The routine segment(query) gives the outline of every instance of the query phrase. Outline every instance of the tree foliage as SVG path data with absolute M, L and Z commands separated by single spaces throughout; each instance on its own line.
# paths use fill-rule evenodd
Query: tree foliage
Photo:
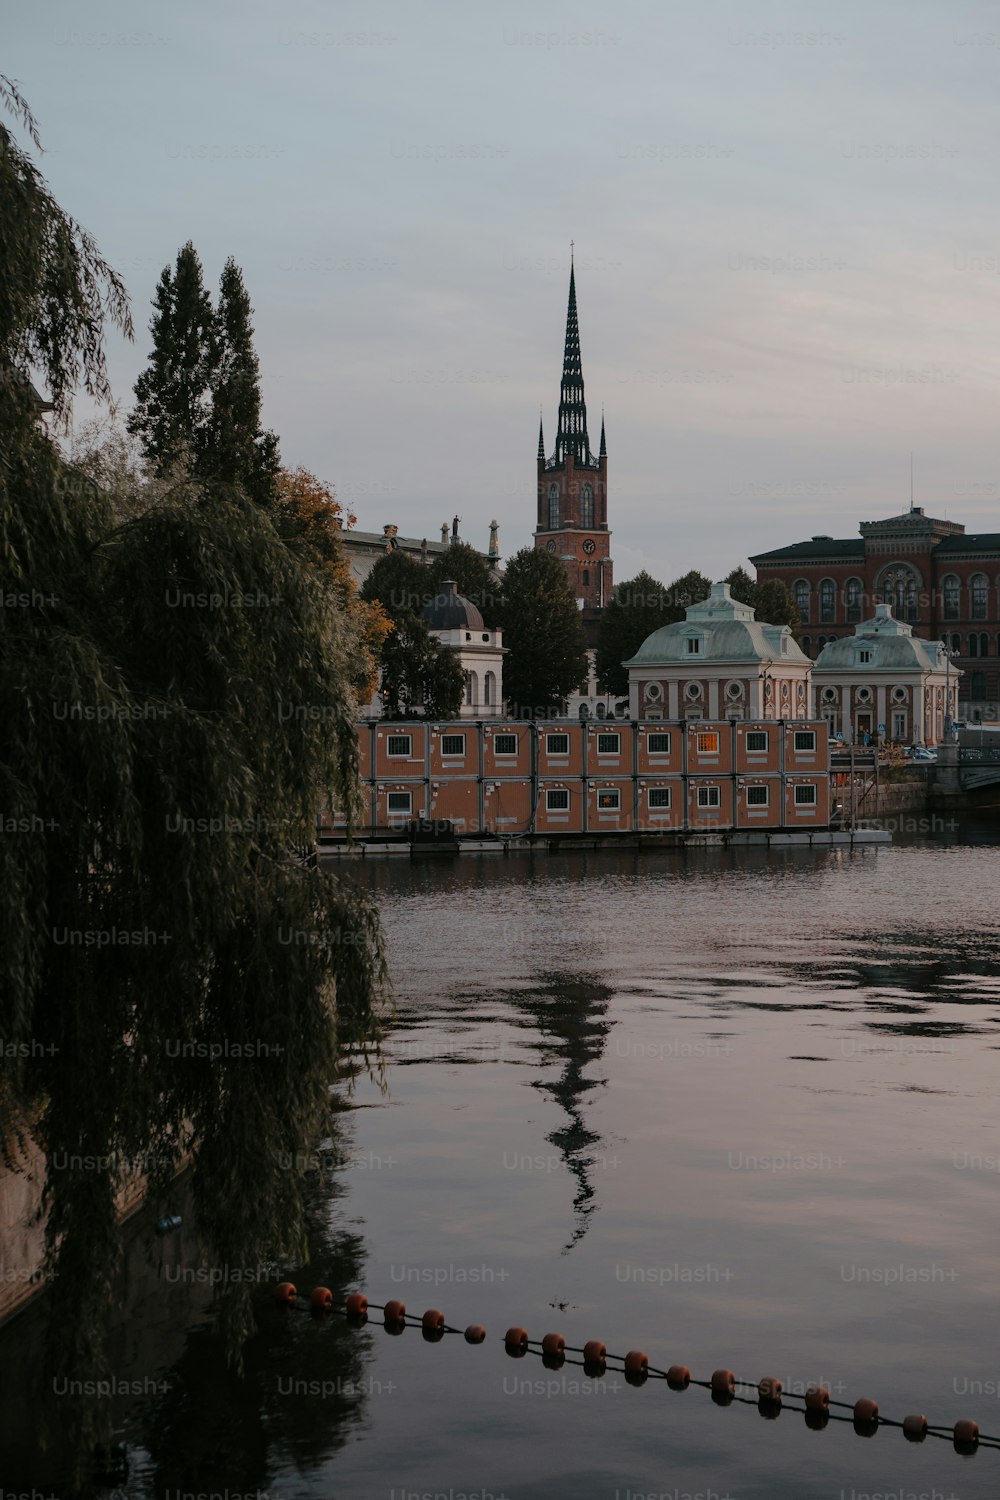
M 104 1316 L 117 1297 L 120 1258 L 119 1193 L 138 1166 L 147 1174 L 149 1198 L 163 1211 L 177 1165 L 188 1158 L 200 1236 L 216 1264 L 242 1267 L 303 1253 L 303 1183 L 308 1152 L 330 1132 L 330 1088 L 343 1046 L 376 1038 L 385 970 L 377 911 L 353 884 L 302 863 L 291 852 L 312 842 L 316 812 L 324 796 L 354 814 L 360 805 L 351 677 L 358 641 L 334 590 L 280 538 L 270 517 L 232 485 L 166 485 L 153 505 L 120 500 L 63 458 L 39 426 L 26 384 L 0 381 L 0 559 L 13 605 L 0 611 L 0 799 L 11 834 L 0 840 L 0 935 L 8 978 L 0 1002 L 0 1133 L 10 1162 L 29 1131 L 47 1154 L 45 1201 L 52 1373 L 95 1382 L 107 1373 Z M 4 347 L 23 356 L 34 349 L 65 410 L 75 368 L 99 391 L 104 380 L 98 316 L 60 321 L 34 289 L 70 284 L 67 306 L 85 308 L 96 261 L 50 264 L 79 233 L 66 221 L 29 244 L 38 264 L 14 266 L 22 325 Z M 38 181 L 23 173 L 11 200 L 5 175 L 0 222 L 12 224 L 19 203 L 39 224 L 60 214 Z M 219 1295 L 222 1324 L 234 1353 L 249 1327 L 249 1286 L 230 1282 Z M 107 1432 L 108 1411 L 65 1404 L 84 1437 Z M 0 235 L 0 284 L 10 287 L 7 261 L 25 253 L 25 240 Z
M 355 524 L 355 516 L 345 513 L 333 490 L 302 466 L 293 470 L 279 469 L 276 479 L 277 508 L 276 523 L 279 534 L 332 591 L 340 609 L 355 628 L 360 649 L 355 654 L 351 680 L 359 703 L 364 704 L 370 700 L 377 683 L 379 655 L 392 625 L 382 605 L 361 598 L 343 547 L 343 532 Z
M 409 554 L 393 549 L 378 558 L 361 585 L 361 597 L 366 600 L 379 602 L 392 619 L 405 613 L 418 615 L 433 596 L 435 589 L 428 567 Z
M 182 471 L 207 482 L 237 485 L 257 504 L 270 508 L 277 500 L 277 477 L 280 464 L 276 434 L 262 430 L 259 362 L 253 344 L 252 309 L 241 271 L 230 256 L 221 275 L 218 305 L 214 308 L 204 284 L 201 262 L 190 240 L 179 250 L 174 270 L 165 266 L 156 289 L 150 329 L 153 343 L 149 363 L 135 384 L 136 403 L 128 419 L 129 432 L 139 436 L 150 472 L 161 479 Z
M 622 663 L 634 656 L 647 637 L 662 626 L 673 622 L 677 615 L 664 585 L 643 570 L 633 579 L 615 586 L 612 596 L 599 620 L 597 643 L 597 675 L 601 689 L 622 697 L 628 693 L 628 674 Z
M 685 619 L 687 608 L 704 600 L 710 596 L 712 584 L 710 579 L 698 570 L 691 570 L 673 581 L 667 588 L 668 606 L 673 618 L 667 623 L 675 623 Z
M 150 323 L 153 345 L 147 368 L 139 375 L 135 387 L 136 402 L 128 418 L 128 430 L 139 438 L 150 472 L 158 478 L 168 477 L 181 467 L 193 472 L 204 447 L 205 428 L 209 417 L 215 319 L 210 298 L 203 281 L 202 265 L 193 244 L 189 240 L 178 252 L 174 272 L 168 266 L 163 269 L 153 299 L 154 311 Z
M 259 364 L 253 342 L 252 309 L 241 271 L 231 256 L 226 262 L 221 276 L 219 299 L 212 326 L 210 353 L 210 404 L 199 461 L 200 472 L 206 477 L 242 485 L 248 496 L 260 505 L 269 506 L 276 500 L 279 463 L 277 436 L 261 429 L 261 401 Z
M 453 541 L 446 551 L 435 555 L 428 570 L 434 592 L 438 592 L 443 581 L 450 579 L 456 582 L 459 594 L 467 598 L 478 607 L 488 628 L 495 628 L 499 622 L 501 611 L 501 589 L 499 576 L 479 551 L 463 541 Z
M 392 625 L 381 647 L 380 659 L 383 712 L 387 717 L 406 717 L 420 713 L 439 720 L 456 716 L 461 706 L 465 681 L 456 653 L 436 640 L 421 617 L 421 612 L 437 590 L 429 567 L 400 550 L 391 550 L 378 559 L 362 584 L 361 599 L 381 605 Z
M 737 566 L 727 577 L 725 581 L 729 586 L 732 597 L 736 600 L 753 607 L 757 587 L 754 581 L 742 566 Z
M 786 584 L 780 580 L 773 579 L 759 583 L 755 586 L 754 605 L 757 619 L 772 624 L 790 626 L 794 635 L 797 639 L 801 631 L 801 618 L 792 593 Z
M 111 398 L 103 344 L 106 320 L 131 336 L 131 316 L 124 284 L 100 254 L 90 234 L 57 204 L 40 172 L 6 125 L 0 123 L 0 258 L 0 382 L 24 386 L 31 367 L 43 370 L 48 394 L 58 418 L 65 418 L 77 384 L 102 401 Z M 41 149 L 37 125 L 15 82 L 0 74 L 0 102 L 22 123 L 35 147 Z
M 792 594 L 785 583 L 779 580 L 755 582 L 742 567 L 737 567 L 726 579 L 733 597 L 754 608 L 756 619 L 760 622 L 779 625 L 789 625 L 797 638 L 800 631 L 801 619 Z
M 533 718 L 552 715 L 586 676 L 585 642 L 579 612 L 562 564 L 545 550 L 527 547 L 510 557 L 504 577 L 502 617 L 504 646 L 509 650 L 504 662 L 504 693 L 511 716 Z

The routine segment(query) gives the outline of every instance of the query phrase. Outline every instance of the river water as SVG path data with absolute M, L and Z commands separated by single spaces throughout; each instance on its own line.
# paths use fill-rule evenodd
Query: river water
M 698 1379 L 725 1365 L 747 1380 L 776 1374 L 792 1392 L 819 1381 L 843 1402 L 873 1395 L 890 1418 L 921 1411 L 941 1425 L 973 1415 L 986 1433 L 1000 1433 L 1000 1234 L 1000 947 L 996 927 L 1000 826 L 972 825 L 879 848 L 603 853 L 369 862 L 351 869 L 378 896 L 388 934 L 397 1003 L 385 1095 L 362 1079 L 349 1101 L 339 1158 L 327 1157 L 312 1211 L 312 1263 L 289 1270 L 301 1289 L 318 1284 L 443 1310 L 451 1325 L 486 1324 L 486 1345 L 387 1335 L 376 1318 L 361 1330 L 273 1309 L 262 1286 L 259 1325 L 242 1379 L 222 1369 L 203 1294 L 174 1305 L 156 1344 L 166 1393 L 121 1416 L 131 1455 L 117 1495 L 302 1497 L 599 1500 L 903 1496 L 963 1500 L 1000 1494 L 1000 1451 L 958 1456 L 949 1440 L 910 1444 L 892 1427 L 861 1438 L 848 1421 L 812 1431 L 793 1405 L 764 1421 L 753 1403 L 720 1407 L 699 1387 L 678 1394 L 656 1379 L 634 1389 L 611 1371 L 602 1379 L 507 1357 L 498 1336 L 510 1325 L 647 1351 L 654 1365 L 687 1364 Z M 0 1337 L 0 1373 L 11 1373 L 13 1333 L 30 1338 L 32 1313 Z M 121 1369 L 141 1358 L 135 1331 L 122 1336 Z M 163 1261 L 135 1277 L 149 1306 L 149 1277 L 171 1280 Z M 186 1255 L 184 1232 L 160 1253 L 177 1268 Z

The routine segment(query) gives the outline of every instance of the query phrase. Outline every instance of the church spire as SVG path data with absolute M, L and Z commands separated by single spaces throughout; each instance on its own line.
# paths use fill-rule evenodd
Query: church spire
M 540 409 L 539 435 L 538 448 L 538 459 L 544 461 L 545 457 L 542 414 Z
M 604 414 L 602 409 L 602 420 L 600 441 L 599 456 L 603 458 L 607 457 Z
M 571 264 L 564 357 L 555 458 L 557 463 L 563 464 L 569 454 L 577 462 L 591 462 L 582 370 L 575 282 L 575 267 L 571 256 Z

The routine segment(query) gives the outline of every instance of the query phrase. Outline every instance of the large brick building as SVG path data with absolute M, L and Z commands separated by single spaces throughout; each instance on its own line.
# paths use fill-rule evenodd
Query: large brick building
M 563 369 L 555 450 L 551 457 L 546 457 L 542 423 L 540 418 L 537 457 L 537 524 L 534 536 L 535 547 L 547 549 L 563 562 L 573 592 L 581 606 L 588 645 L 596 645 L 596 622 L 612 593 L 612 568 L 608 514 L 606 439 L 603 418 L 598 453 L 595 457 L 590 447 L 582 370 L 574 268 L 571 264 Z
M 795 598 L 802 621 L 801 646 L 814 659 L 827 643 L 853 634 L 856 625 L 874 615 L 877 602 L 890 603 L 894 616 L 910 625 L 918 638 L 945 641 L 955 666 L 963 672 L 959 713 L 967 717 L 993 716 L 1000 693 L 1000 533 L 968 534 L 960 523 L 928 517 L 921 508 L 914 507 L 899 516 L 861 524 L 859 538 L 838 539 L 825 535 L 752 556 L 759 582 L 778 580 L 786 583 Z

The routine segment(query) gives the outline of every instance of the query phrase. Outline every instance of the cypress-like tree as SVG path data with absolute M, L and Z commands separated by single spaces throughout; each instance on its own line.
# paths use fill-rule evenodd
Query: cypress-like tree
M 122 289 L 78 226 L 63 213 L 7 129 L 0 129 L 0 265 L 2 354 L 11 377 L 0 381 L 0 425 L 6 444 L 0 475 L 0 565 L 23 606 L 0 609 L 0 802 L 14 832 L 0 840 L 0 943 L 8 976 L 0 1001 L 0 1135 L 9 1161 L 30 1133 L 44 1152 L 51 1377 L 97 1382 L 106 1376 L 105 1315 L 117 1299 L 122 1237 L 116 1207 L 134 1162 L 146 1166 L 149 1200 L 164 1211 L 178 1164 L 188 1158 L 200 1235 L 217 1264 L 243 1267 L 302 1253 L 305 1165 L 312 1148 L 331 1132 L 330 1091 L 340 1047 L 374 1038 L 385 972 L 376 909 L 353 884 L 302 864 L 291 852 L 311 842 L 317 808 L 326 797 L 351 813 L 360 806 L 350 678 L 358 634 L 316 571 L 301 564 L 257 506 L 226 485 L 189 499 L 188 491 L 122 507 L 63 459 L 39 425 L 21 361 L 33 354 L 64 413 L 78 372 L 96 393 L 107 392 L 102 339 L 105 315 L 128 327 Z M 110 1409 L 84 1397 L 63 1403 L 62 1417 L 84 1443 L 109 1432 Z M 249 1328 L 249 1287 L 233 1282 L 220 1295 L 222 1325 L 234 1353 Z M 22 100 L 5 94 L 35 134 Z
M 190 240 L 179 250 L 174 271 L 167 265 L 161 274 L 154 297 L 154 312 L 150 323 L 153 345 L 148 367 L 139 375 L 135 388 L 136 403 L 127 420 L 128 431 L 139 436 L 150 472 L 162 479 L 180 466 L 194 469 L 203 450 L 205 425 L 209 415 L 216 318 L 204 283 L 201 262 Z
M 272 506 L 277 497 L 277 477 L 280 464 L 276 434 L 260 429 L 261 403 L 259 361 L 253 344 L 252 308 L 241 271 L 231 256 L 226 262 L 220 281 L 219 298 L 213 321 L 209 349 L 209 389 L 210 405 L 198 445 L 198 472 L 205 478 L 241 485 L 247 495 L 261 506 Z
M 585 641 L 579 612 L 562 564 L 553 556 L 542 549 L 526 548 L 511 556 L 504 576 L 502 622 L 508 654 L 504 663 L 504 692 L 510 716 L 533 718 L 550 716 L 587 676 Z

